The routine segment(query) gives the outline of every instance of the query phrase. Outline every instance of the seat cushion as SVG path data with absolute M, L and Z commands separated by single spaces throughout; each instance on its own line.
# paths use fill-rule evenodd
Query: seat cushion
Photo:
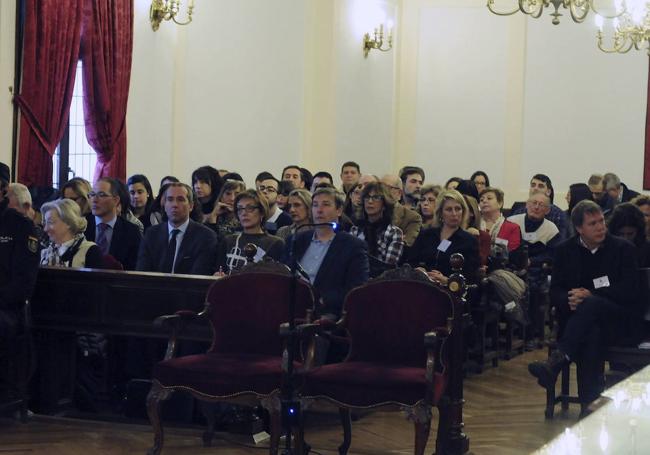
M 421 368 L 380 364 L 376 363 L 351 361 L 335 364 L 325 365 L 305 374 L 302 396 L 307 397 L 323 397 L 348 406 L 367 407 L 393 403 L 411 406 L 424 399 L 426 395 L 426 388 L 425 369 Z M 432 404 L 436 404 L 444 390 L 445 382 L 445 376 L 437 374 L 434 377 L 434 389 Z
M 186 388 L 201 394 L 217 397 L 229 396 L 244 393 L 250 393 L 258 395 L 268 395 L 280 388 L 282 376 L 280 357 L 274 356 L 243 354 L 207 354 L 185 356 L 160 362 L 154 367 L 153 378 L 166 387 L 175 387 Z

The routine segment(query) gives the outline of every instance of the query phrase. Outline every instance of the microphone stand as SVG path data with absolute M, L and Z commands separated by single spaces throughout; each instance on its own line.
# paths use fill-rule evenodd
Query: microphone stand
M 289 265 L 291 276 L 289 284 L 289 302 L 288 306 L 289 326 L 287 356 L 287 379 L 282 390 L 281 405 L 281 416 L 282 422 L 285 432 L 285 447 L 283 451 L 283 455 L 289 455 L 293 454 L 291 442 L 292 428 L 299 424 L 301 419 L 301 405 L 295 394 L 294 383 L 294 362 L 296 346 L 295 330 L 297 275 L 299 265 L 294 250 L 296 236 L 301 229 L 309 227 L 315 228 L 316 227 L 328 226 L 332 228 L 336 234 L 339 224 L 331 221 L 331 223 L 311 223 L 298 226 L 291 237 L 289 247 Z

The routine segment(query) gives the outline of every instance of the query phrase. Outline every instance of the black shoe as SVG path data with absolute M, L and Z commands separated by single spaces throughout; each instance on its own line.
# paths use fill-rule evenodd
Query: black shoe
M 530 363 L 528 367 L 530 374 L 537 378 L 539 385 L 547 389 L 554 387 L 558 376 L 563 367 L 568 361 L 565 354 L 559 350 L 555 350 L 546 361 L 538 361 Z

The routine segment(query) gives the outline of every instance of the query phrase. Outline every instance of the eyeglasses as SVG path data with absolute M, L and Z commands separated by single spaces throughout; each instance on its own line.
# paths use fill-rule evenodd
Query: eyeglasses
M 89 192 L 88 195 L 89 198 L 96 198 L 94 197 L 102 198 L 113 197 L 113 195 L 102 191 L 98 192 Z
M 425 197 L 420 200 L 420 203 L 422 203 L 426 202 L 432 204 L 434 204 L 436 202 L 436 198 L 429 198 Z
M 256 205 L 247 205 L 249 206 L 242 207 L 238 206 L 236 209 L 237 214 L 245 212 L 246 213 L 253 213 L 255 210 L 260 208 L 260 206 Z
M 376 195 L 368 195 L 364 197 L 364 201 L 378 201 L 383 200 L 383 197 L 384 196 L 375 194 Z
M 547 206 L 548 205 L 543 202 L 537 201 L 529 201 L 531 200 L 527 201 L 532 207 L 539 208 L 546 208 Z
M 261 192 L 269 192 L 273 193 L 273 192 L 277 193 L 278 191 L 277 189 L 271 186 L 259 186 L 258 189 Z

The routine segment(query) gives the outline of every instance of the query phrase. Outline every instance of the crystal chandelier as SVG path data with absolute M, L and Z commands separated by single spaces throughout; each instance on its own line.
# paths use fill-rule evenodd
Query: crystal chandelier
M 555 10 L 549 14 L 553 17 L 552 23 L 556 25 L 560 23 L 560 17 L 564 15 L 560 11 L 560 7 L 569 10 L 570 15 L 574 22 L 579 23 L 583 22 L 589 13 L 591 11 L 602 17 L 611 19 L 620 16 L 623 10 L 616 7 L 612 14 L 601 12 L 594 6 L 595 0 L 508 0 L 512 3 L 518 3 L 518 7 L 513 5 L 512 9 L 506 10 L 500 10 L 496 5 L 494 0 L 487 0 L 487 8 L 496 15 L 505 16 L 513 15 L 519 11 L 534 18 L 539 18 L 542 14 L 545 8 L 552 6 Z
M 641 50 L 644 46 L 650 56 L 650 1 L 644 0 L 626 0 L 624 4 L 625 11 L 620 17 L 613 19 L 612 24 L 613 32 L 610 46 L 604 44 L 604 34 L 603 30 L 604 20 L 601 16 L 596 15 L 596 23 L 598 27 L 597 38 L 598 47 L 602 51 L 608 53 L 626 53 L 632 49 Z

